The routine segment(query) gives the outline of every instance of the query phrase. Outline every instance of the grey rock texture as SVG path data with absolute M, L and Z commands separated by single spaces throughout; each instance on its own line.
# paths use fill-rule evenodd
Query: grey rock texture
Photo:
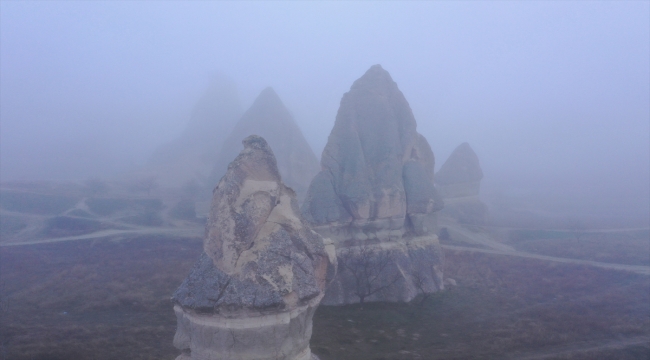
M 226 77 L 214 77 L 203 95 L 194 108 L 186 128 L 178 138 L 157 148 L 145 166 L 134 174 L 128 174 L 132 178 L 155 177 L 163 187 L 180 187 L 191 181 L 204 183 L 210 175 L 220 149 L 232 129 L 243 112 L 234 83 Z
M 249 136 L 243 142 L 245 148 L 228 167 L 228 170 L 214 190 L 204 243 L 204 253 L 189 275 L 173 296 L 178 325 L 173 344 L 184 352 L 178 359 L 312 359 L 309 344 L 312 326 L 312 316 L 323 295 L 326 284 L 334 277 L 336 258 L 334 247 L 315 232 L 301 218 L 294 192 L 283 184 L 271 148 L 261 136 Z
M 438 240 L 435 234 L 437 230 L 436 213 L 444 205 L 433 184 L 434 155 L 426 139 L 416 131 L 416 123 L 408 102 L 388 73 L 379 65 L 375 65 L 356 81 L 342 99 L 335 124 L 321 158 L 321 170 L 311 182 L 302 209 L 303 215 L 323 237 L 331 238 L 335 243 L 339 260 L 339 274 L 328 290 L 323 301 L 326 305 L 368 301 L 408 301 L 421 292 L 431 292 L 443 287 L 439 270 L 440 254 Z M 375 269 L 366 276 L 376 280 L 371 284 L 358 279 L 363 267 Z M 423 257 L 428 261 L 417 261 Z
M 238 153 L 240 140 L 250 135 L 254 134 L 264 137 L 273 149 L 277 160 L 279 171 L 282 176 L 284 183 L 296 191 L 299 199 L 303 198 L 309 184 L 312 179 L 320 169 L 317 159 L 292 116 L 274 90 L 270 87 L 263 90 L 251 106 L 240 119 L 224 143 L 212 172 L 209 182 L 215 185 L 225 173 L 229 163 Z
M 480 182 L 483 176 L 478 157 L 469 144 L 466 142 L 457 147 L 435 175 L 435 182 L 446 204 L 441 216 L 452 218 L 460 223 L 476 225 L 480 225 L 486 223 L 487 213 L 487 206 L 479 199 L 480 186 Z

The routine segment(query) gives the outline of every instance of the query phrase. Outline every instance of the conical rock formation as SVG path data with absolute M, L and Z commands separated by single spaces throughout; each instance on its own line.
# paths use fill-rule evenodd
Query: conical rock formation
M 407 101 L 390 76 L 381 66 L 375 65 L 353 84 L 349 92 L 343 96 L 335 124 L 321 158 L 322 169 L 311 182 L 302 210 L 304 217 L 314 225 L 314 229 L 335 242 L 339 261 L 338 275 L 326 293 L 324 304 L 338 304 L 369 301 L 408 301 L 421 292 L 432 292 L 441 288 L 440 253 L 436 230 L 436 213 L 444 205 L 433 184 L 434 156 L 426 139 L 416 131 L 416 122 Z
M 229 161 L 237 155 L 239 140 L 255 133 L 265 138 L 273 149 L 277 160 L 279 170 L 284 182 L 298 193 L 299 200 L 303 198 L 311 180 L 319 170 L 318 161 L 292 116 L 274 90 L 270 87 L 263 90 L 254 102 L 237 123 L 222 147 L 211 177 L 211 182 L 216 184 L 226 171 Z
M 236 88 L 232 81 L 224 77 L 214 77 L 203 95 L 194 108 L 186 128 L 178 138 L 157 148 L 146 165 L 131 176 L 136 178 L 155 177 L 162 186 L 177 187 L 185 185 L 190 182 L 203 183 L 207 180 L 218 157 L 218 152 L 242 112 Z
M 333 246 L 324 244 L 323 238 L 311 229 L 301 218 L 294 192 L 282 183 L 273 153 L 264 139 L 258 136 L 249 136 L 243 141 L 245 148 L 228 167 L 227 171 L 215 189 L 204 242 L 204 253 L 187 278 L 173 296 L 178 325 L 173 344 L 184 352 L 178 359 L 308 359 L 312 357 L 309 345 L 312 327 L 312 316 L 323 295 L 326 283 L 334 277 L 336 259 Z
M 452 153 L 436 174 L 435 181 L 439 190 L 446 203 L 445 209 L 441 212 L 442 216 L 449 217 L 456 220 L 461 223 L 478 225 L 486 223 L 487 211 L 487 206 L 479 199 L 480 184 L 483 174 L 478 157 L 469 144 L 466 142 L 458 146 Z

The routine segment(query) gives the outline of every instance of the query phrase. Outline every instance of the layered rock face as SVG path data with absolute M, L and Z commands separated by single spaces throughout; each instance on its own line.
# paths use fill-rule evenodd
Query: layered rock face
M 444 200 L 446 205 L 440 215 L 454 219 L 461 223 L 479 225 L 485 223 L 487 215 L 487 206 L 479 199 L 480 183 L 483 176 L 478 157 L 469 144 L 465 142 L 457 147 L 436 174 L 435 182 Z
M 162 186 L 177 187 L 182 186 L 192 181 L 203 184 L 210 175 L 220 148 L 242 113 L 236 87 L 230 79 L 223 77 L 214 77 L 203 95 L 194 108 L 186 128 L 182 134 L 176 140 L 158 147 L 146 165 L 135 174 L 130 175 L 136 178 L 149 177 L 155 177 Z
M 315 230 L 335 242 L 339 264 L 337 277 L 329 288 L 323 301 L 327 304 L 340 304 L 370 301 L 409 301 L 419 293 L 436 291 L 442 287 L 442 275 L 439 269 L 441 252 L 436 234 L 436 212 L 444 206 L 433 185 L 434 156 L 426 139 L 416 131 L 416 122 L 408 103 L 388 73 L 379 65 L 375 65 L 353 84 L 349 92 L 343 96 L 335 124 L 321 158 L 321 170 L 312 181 L 302 208 L 303 216 L 313 225 Z
M 264 137 L 273 149 L 277 160 L 279 171 L 285 183 L 296 191 L 299 199 L 304 198 L 309 183 L 319 170 L 318 161 L 311 148 L 291 115 L 273 89 L 269 87 L 262 91 L 253 104 L 244 114 L 235 126 L 232 132 L 225 141 L 213 170 L 210 181 L 216 184 L 226 171 L 228 164 L 237 154 L 240 140 L 250 135 L 254 134 Z
M 323 295 L 326 283 L 334 277 L 336 258 L 333 245 L 324 245 L 324 239 L 310 228 L 301 218 L 294 192 L 282 183 L 274 155 L 266 141 L 258 136 L 249 136 L 243 141 L 245 148 L 228 167 L 227 171 L 215 189 L 204 242 L 204 253 L 189 275 L 173 296 L 178 325 L 173 344 L 184 352 L 176 359 L 256 359 L 312 359 L 309 343 L 312 330 L 312 317 Z

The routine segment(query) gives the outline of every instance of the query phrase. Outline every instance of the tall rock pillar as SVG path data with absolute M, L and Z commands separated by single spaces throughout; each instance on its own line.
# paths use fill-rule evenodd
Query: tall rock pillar
M 436 232 L 436 212 L 441 209 L 443 204 L 433 185 L 434 156 L 426 139 L 416 131 L 416 123 L 408 102 L 388 73 L 379 65 L 375 65 L 353 84 L 349 92 L 343 96 L 335 123 L 321 158 L 321 170 L 312 181 L 302 208 L 303 215 L 322 236 L 332 239 L 336 247 L 339 262 L 337 276 L 329 288 L 323 301 L 327 304 L 342 304 L 369 301 L 408 301 L 420 293 L 429 293 L 442 288 L 441 252 Z
M 226 173 L 215 188 L 204 241 L 204 253 L 189 275 L 172 297 L 178 325 L 173 344 L 183 352 L 176 360 L 230 359 L 235 360 L 306 360 L 313 359 L 309 345 L 312 329 L 312 317 L 323 295 L 326 284 L 334 276 L 336 259 L 333 246 L 329 245 L 302 220 L 294 192 L 282 183 L 273 152 L 263 138 L 253 135 L 243 141 L 245 148 L 228 167 Z

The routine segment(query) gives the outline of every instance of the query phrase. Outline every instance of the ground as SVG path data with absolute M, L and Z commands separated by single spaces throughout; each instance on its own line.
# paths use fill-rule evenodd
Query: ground
M 322 359 L 456 359 L 477 358 L 582 359 L 637 359 L 650 357 L 650 276 L 586 265 L 571 264 L 514 256 L 445 249 L 445 275 L 457 281 L 457 286 L 407 304 L 380 303 L 337 307 L 320 307 L 315 315 L 312 348 Z M 201 252 L 201 239 L 142 235 L 130 237 L 115 237 L 18 246 L 0 247 L 0 265 L 2 285 L 1 359 L 173 359 L 178 352 L 171 346 L 176 323 L 169 297 L 187 274 Z
M 442 218 L 441 224 L 449 236 L 443 239 L 444 275 L 458 284 L 407 304 L 375 303 L 335 307 L 320 306 L 315 315 L 311 347 L 322 360 L 439 359 L 650 359 L 650 231 L 646 228 L 610 229 L 578 228 L 557 229 L 524 227 L 467 227 Z M 200 218 L 208 206 L 196 206 L 197 217 L 175 216 L 172 210 L 182 195 L 158 199 L 153 196 L 125 194 L 87 194 L 77 187 L 48 189 L 17 187 L 3 188 L 0 204 L 0 360 L 113 359 L 174 359 L 178 352 L 172 345 L 176 322 L 170 298 L 201 254 L 203 226 Z

